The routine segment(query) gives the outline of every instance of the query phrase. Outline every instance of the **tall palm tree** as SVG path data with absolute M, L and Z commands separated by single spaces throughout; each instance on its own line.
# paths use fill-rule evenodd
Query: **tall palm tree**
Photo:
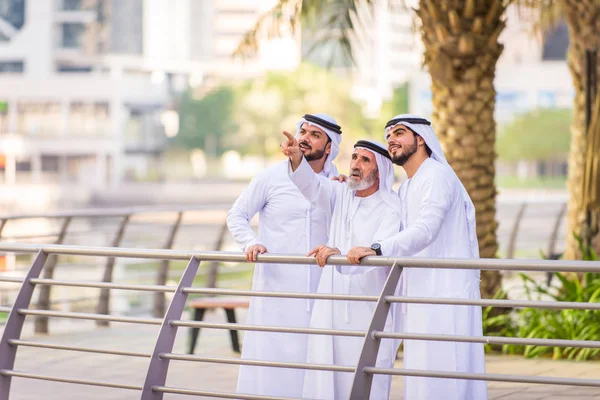
M 433 118 L 436 129 L 448 160 L 466 187 L 475 205 L 477 213 L 477 232 L 481 257 L 495 257 L 498 249 L 497 238 L 496 206 L 495 169 L 494 165 L 496 125 L 494 118 L 495 96 L 494 80 L 496 63 L 503 47 L 497 40 L 505 26 L 504 13 L 507 4 L 507 0 L 420 0 L 416 13 L 419 17 L 421 34 L 425 49 L 425 64 L 431 74 L 434 109 Z M 282 27 L 288 27 L 295 33 L 301 21 L 313 22 L 326 20 L 324 24 L 344 50 L 351 51 L 352 39 L 359 29 L 361 9 L 374 5 L 378 0 L 280 0 L 270 12 L 262 16 L 253 30 L 246 36 L 239 49 L 240 53 L 255 51 L 261 34 L 268 33 L 280 34 Z M 482 296 L 492 297 L 501 286 L 501 275 L 496 271 L 485 271 L 482 275 Z
M 600 0 L 558 0 L 557 4 L 564 13 L 569 30 L 570 44 L 568 55 L 568 63 L 575 88 L 574 111 L 571 133 L 571 145 L 568 164 L 568 181 L 569 197 L 567 213 L 568 220 L 567 237 L 567 244 L 565 252 L 565 258 L 572 259 L 580 259 L 581 255 L 578 244 L 571 232 L 586 237 L 586 210 L 580 200 L 583 195 L 582 190 L 585 171 L 586 125 L 586 50 L 600 51 Z M 593 248 L 600 253 L 600 238 L 597 234 L 600 213 L 592 211 L 592 235 L 596 232 L 596 237 L 593 243 Z M 600 83 L 600 62 L 598 62 L 594 72 L 596 81 Z

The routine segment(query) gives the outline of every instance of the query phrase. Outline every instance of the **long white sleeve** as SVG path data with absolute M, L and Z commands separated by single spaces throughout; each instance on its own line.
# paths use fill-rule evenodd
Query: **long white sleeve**
M 244 252 L 247 247 L 260 243 L 257 236 L 250 226 L 250 222 L 257 212 L 263 209 L 267 202 L 268 198 L 268 180 L 266 174 L 260 174 L 253 179 L 245 190 L 240 195 L 227 214 L 227 225 L 232 235 Z
M 454 193 L 451 181 L 447 179 L 442 175 L 436 175 L 424 182 L 417 195 L 422 199 L 421 204 L 416 221 L 400 232 L 391 237 L 380 242 L 382 253 L 385 256 L 399 257 L 412 256 L 417 254 L 431 244 L 436 238 L 450 208 Z M 417 210 L 408 210 L 409 213 Z
M 304 157 L 297 169 L 292 172 L 290 167 L 288 170 L 290 178 L 307 200 L 310 201 L 313 206 L 323 207 L 327 207 L 332 210 L 335 203 L 335 185 L 340 183 L 314 173 L 314 172 Z

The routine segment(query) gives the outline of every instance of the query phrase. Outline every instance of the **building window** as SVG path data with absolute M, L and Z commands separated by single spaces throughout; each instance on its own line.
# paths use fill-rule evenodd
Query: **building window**
M 25 20 L 25 0 L 0 0 L 0 17 L 9 23 L 17 29 L 21 29 L 24 24 Z
M 17 129 L 18 133 L 30 135 L 55 136 L 59 134 L 62 124 L 62 108 L 60 103 L 56 102 L 20 102 L 17 106 Z
M 88 73 L 92 72 L 93 68 L 90 66 L 71 65 L 69 64 L 57 64 L 56 67 L 56 72 L 61 73 Z
M 66 48 L 78 48 L 82 47 L 82 38 L 85 28 L 83 24 L 79 23 L 63 23 L 62 26 L 62 34 L 61 47 Z
M 21 61 L 1 61 L 0 64 L 0 74 L 5 73 L 23 73 L 24 69 L 24 63 Z
M 104 102 L 93 103 L 81 102 L 73 102 L 70 106 L 68 134 L 74 136 L 110 136 L 109 106 L 108 103 Z
M 567 24 L 564 21 L 550 31 L 545 35 L 542 56 L 542 60 L 547 61 L 566 60 L 567 51 L 569 46 L 569 37 Z
M 62 0 L 62 10 L 80 10 L 81 8 L 81 0 Z

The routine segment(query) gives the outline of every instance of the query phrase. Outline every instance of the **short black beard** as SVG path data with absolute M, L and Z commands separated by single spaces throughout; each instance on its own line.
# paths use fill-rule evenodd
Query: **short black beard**
M 393 163 L 399 166 L 403 166 L 417 151 L 418 145 L 417 137 L 418 136 L 414 135 L 414 142 L 411 146 L 407 147 L 399 154 L 394 155 L 390 154 Z
M 311 161 L 320 160 L 325 154 L 325 150 L 326 144 L 324 148 L 320 150 L 316 150 L 312 151 L 309 153 L 304 155 L 305 159 L 309 162 Z

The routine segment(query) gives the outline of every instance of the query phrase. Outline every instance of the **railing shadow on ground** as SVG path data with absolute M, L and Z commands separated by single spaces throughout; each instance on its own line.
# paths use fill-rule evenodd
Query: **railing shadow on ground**
M 351 400 L 368 399 L 373 376 L 377 374 L 479 380 L 502 382 L 600 387 L 600 379 L 591 379 L 505 374 L 475 374 L 374 367 L 381 338 L 417 340 L 591 348 L 600 348 L 600 341 L 523 338 L 495 336 L 482 337 L 421 334 L 383 331 L 390 305 L 398 303 L 481 306 L 490 306 L 503 308 L 524 307 L 556 309 L 600 310 L 600 303 L 472 299 L 403 297 L 393 295 L 403 267 L 420 268 L 471 269 L 525 271 L 600 272 L 600 262 L 578 261 L 476 259 L 468 260 L 370 257 L 361 262 L 362 266 L 392 267 L 380 296 L 363 296 L 331 294 L 269 292 L 193 287 L 192 283 L 202 262 L 246 262 L 243 253 L 211 252 L 188 252 L 159 249 L 130 249 L 102 247 L 0 243 L 0 252 L 32 253 L 37 254 L 25 278 L 0 276 L 0 282 L 22 282 L 18 296 L 13 306 L 0 308 L 0 312 L 10 313 L 0 344 L 0 400 L 8 400 L 12 378 L 37 379 L 138 391 L 143 399 L 162 399 L 164 393 L 180 394 L 221 398 L 255 399 L 259 396 L 172 387 L 166 383 L 170 360 L 213 363 L 264 366 L 278 368 L 296 368 L 354 373 Z M 200 322 L 181 319 L 189 294 L 316 299 L 377 302 L 373 316 L 366 331 L 320 329 Z M 356 365 L 318 365 L 306 363 L 287 363 L 231 358 L 200 356 L 172 353 L 178 327 L 256 331 L 361 337 L 364 341 L 362 351 Z M 149 353 L 104 350 L 22 340 L 21 332 L 26 316 L 39 316 L 156 325 L 161 327 L 153 351 Z M 13 370 L 18 346 L 24 346 L 134 357 L 150 358 L 143 385 L 132 385 L 56 376 L 50 376 Z M 39 278 L 51 255 L 75 255 L 91 257 L 122 257 L 167 260 L 186 260 L 188 263 L 176 286 L 158 285 L 134 285 L 103 282 L 75 281 L 61 281 L 48 278 Z M 174 294 L 163 318 L 138 318 L 92 313 L 63 312 L 29 308 L 35 286 L 61 286 L 95 287 L 110 290 L 132 290 Z M 259 261 L 266 263 L 287 263 L 292 268 L 298 265 L 315 264 L 315 259 L 302 256 L 265 254 L 259 256 Z M 349 265 L 348 260 L 340 255 L 329 259 L 331 265 Z

